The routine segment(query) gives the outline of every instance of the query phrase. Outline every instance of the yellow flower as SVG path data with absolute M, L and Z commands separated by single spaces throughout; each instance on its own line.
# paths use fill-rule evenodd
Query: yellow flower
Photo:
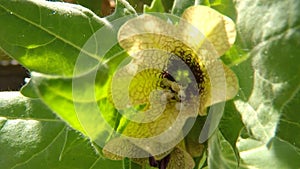
M 238 90 L 238 82 L 234 73 L 220 61 L 219 56 L 223 55 L 234 43 L 236 34 L 234 23 L 227 17 L 208 7 L 202 6 L 194 6 L 185 10 L 180 21 L 163 20 L 163 15 L 154 15 L 144 14 L 128 21 L 120 28 L 118 38 L 120 46 L 125 49 L 132 59 L 129 63 L 119 69 L 113 77 L 111 85 L 111 98 L 116 109 L 123 113 L 124 118 L 128 121 L 126 126 L 122 130 L 122 137 L 111 139 L 103 149 L 104 154 L 111 159 L 120 159 L 125 156 L 143 165 L 147 162 L 151 165 L 169 169 L 194 168 L 194 163 L 192 157 L 198 153 L 187 151 L 186 144 L 183 139 L 186 134 L 184 127 L 188 118 L 194 118 L 198 115 L 206 115 L 206 108 L 216 103 L 225 101 L 234 97 Z

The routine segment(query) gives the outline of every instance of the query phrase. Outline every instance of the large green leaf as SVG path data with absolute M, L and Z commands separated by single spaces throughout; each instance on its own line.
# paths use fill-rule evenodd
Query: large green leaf
M 73 128 L 80 131 L 85 134 L 87 134 L 82 125 L 88 125 L 78 118 L 84 118 L 84 116 L 90 117 L 91 120 L 88 124 L 100 125 L 101 123 L 93 121 L 97 119 L 91 117 L 93 115 L 97 115 L 98 109 L 91 109 L 91 105 L 96 104 L 101 108 L 101 111 L 105 111 L 106 119 L 109 124 L 113 127 L 120 122 L 116 121 L 117 114 L 113 109 L 109 107 L 106 101 L 109 91 L 108 87 L 112 74 L 122 60 L 127 57 L 127 53 L 121 52 L 120 46 L 116 45 L 110 51 L 106 57 L 113 56 L 117 53 L 117 56 L 113 57 L 107 62 L 106 67 L 100 67 L 85 75 L 74 78 L 68 78 L 52 76 L 48 76 L 40 74 L 32 73 L 30 82 L 22 89 L 22 93 L 29 97 L 36 97 L 40 98 L 61 118 Z M 78 114 L 80 110 L 84 110 L 85 115 L 80 115 Z M 74 83 L 80 85 L 75 88 Z M 106 130 L 101 127 L 100 131 Z M 103 105 L 107 105 L 104 109 Z M 92 126 L 87 128 L 92 128 Z
M 38 1 L 26 1 L 20 0 L 14 1 L 0 0 L 0 22 L 1 26 L 0 33 L 0 47 L 8 54 L 13 57 L 30 70 L 48 74 L 66 76 L 71 76 L 73 73 L 75 63 L 79 54 L 82 52 L 90 57 L 88 70 L 97 64 L 98 57 L 93 45 L 88 49 L 82 50 L 83 46 L 86 42 L 93 34 L 97 30 L 103 26 L 108 24 L 106 20 L 98 17 L 89 10 L 78 5 L 58 2 Z
M 238 38 L 234 46 L 221 58 L 230 65 L 239 78 L 240 90 L 233 102 L 228 102 L 225 108 L 223 117 L 219 127 L 223 135 L 223 142 L 228 142 L 231 146 L 214 141 L 217 137 L 215 136 L 211 138 L 208 149 L 211 153 L 207 155 L 210 163 L 210 168 L 220 168 L 221 165 L 227 168 L 236 168 L 235 162 L 228 158 L 220 158 L 213 153 L 222 154 L 223 157 L 228 157 L 234 150 L 236 159 L 241 158 L 238 168 L 298 168 L 300 165 L 299 161 L 300 157 L 299 140 L 300 140 L 299 127 L 300 121 L 298 112 L 300 100 L 299 96 L 300 74 L 299 68 L 300 60 L 298 56 L 300 55 L 299 44 L 300 33 L 299 28 L 299 2 L 292 1 L 278 1 L 274 2 L 264 1 L 240 1 L 236 6 L 238 14 L 237 22 L 238 34 Z M 211 1 L 204 2 L 214 8 L 217 6 L 217 2 L 212 5 Z M 242 127 L 241 118 L 246 128 L 240 132 Z M 219 9 L 220 12 L 225 13 L 230 16 L 227 10 L 223 11 Z M 229 147 L 232 151 L 226 151 Z
M 122 168 L 122 161 L 112 161 L 103 159 L 99 153 L 97 148 L 84 136 L 77 131 L 70 128 L 62 121 L 56 117 L 54 113 L 50 110 L 38 99 L 30 99 L 20 95 L 19 92 L 0 92 L 0 99 L 0 165 L 2 169 L 10 168 L 21 169 L 28 168 L 32 169 L 39 168 L 55 168 L 59 169 L 72 168 L 76 168 L 80 169 L 85 168 L 103 169 L 108 168 Z
M 243 164 L 251 168 L 298 168 L 300 165 L 300 146 L 299 142 L 300 138 L 299 129 L 300 123 L 299 108 L 300 96 L 299 98 L 300 74 L 300 50 L 299 46 L 300 32 L 300 11 L 299 13 L 300 2 L 296 0 L 279 1 L 253 1 L 247 0 L 238 2 L 236 7 L 238 12 L 237 25 L 243 39 L 243 43 L 250 51 L 250 56 L 252 61 L 253 73 L 253 89 L 248 99 L 239 99 L 235 100 L 235 106 L 241 114 L 244 123 L 246 127 L 239 139 L 237 145 Z M 250 87 L 245 83 L 245 86 L 240 85 L 242 90 Z M 244 75 L 238 74 L 239 78 Z
M 119 62 L 127 56 L 115 42 L 116 37 L 112 38 L 111 34 L 106 37 L 97 37 L 99 41 L 90 41 L 89 46 L 84 46 L 88 39 L 94 39 L 93 34 L 104 25 L 109 26 L 108 22 L 104 19 L 99 18 L 87 9 L 80 6 L 57 2 L 35 1 L 0 1 L 1 18 L 1 22 L 7 23 L 1 33 L 0 46 L 6 52 L 32 71 L 30 82 L 23 88 L 22 92 L 27 96 L 35 98 L 39 98 L 51 108 L 61 119 L 79 133 L 75 133 L 85 140 L 86 146 L 90 142 L 82 135 L 78 131 L 82 133 L 87 134 L 78 119 L 74 105 L 76 104 L 87 112 L 93 112 L 88 109 L 90 104 L 98 103 L 101 110 L 111 112 L 104 115 L 106 119 L 114 127 L 118 120 L 114 114 L 114 110 L 105 103 L 108 92 L 107 86 L 108 78 L 116 68 Z M 76 168 L 120 168 L 119 162 L 112 163 L 108 160 L 104 160 L 96 153 L 95 161 L 88 166 L 72 165 L 65 164 L 67 167 Z M 121 1 L 117 6 L 115 13 L 107 18 L 111 21 L 130 13 L 127 7 L 130 7 L 128 3 Z M 81 69 L 83 74 L 90 70 L 92 72 L 72 78 L 73 70 L 76 70 L 75 64 L 79 56 L 84 56 L 86 65 Z M 106 54 L 96 52 L 101 44 L 108 44 L 112 47 Z M 81 79 L 80 90 L 72 90 L 73 81 Z M 95 83 L 84 83 L 85 80 L 92 76 L 96 71 Z M 38 44 L 42 41 L 47 41 L 47 36 L 53 37 L 53 43 Z M 25 27 L 28 32 L 23 32 L 18 29 L 11 29 L 12 25 L 15 27 Z M 96 57 L 107 59 L 105 64 L 100 64 L 103 66 L 95 67 L 102 61 Z M 65 129 L 61 133 L 64 138 L 77 139 L 65 134 Z M 95 100 L 91 100 L 90 93 L 97 94 Z M 50 131 L 53 124 L 49 124 L 46 128 Z M 108 139 L 109 133 L 104 132 L 104 137 Z M 44 21 L 44 15 L 49 15 L 49 19 Z M 22 14 L 23 10 L 29 11 L 24 16 Z M 64 128 L 67 126 L 57 118 Z M 97 124 L 90 122 L 90 128 Z M 83 160 L 89 162 L 82 157 L 78 162 L 79 163 Z M 31 169 L 36 164 L 28 164 Z M 53 154 L 55 158 L 56 152 L 45 152 Z M 27 146 L 21 144 L 18 150 L 22 151 L 21 146 Z M 29 138 L 21 138 L 21 140 L 27 141 Z M 74 99 L 73 95 L 81 95 Z M 52 138 L 44 138 L 50 142 Z M 11 162 L 12 166 L 19 162 Z M 80 155 L 83 150 L 75 153 Z M 60 147 L 53 144 L 57 150 Z M 53 163 L 59 165 L 59 160 Z M 64 141 L 56 144 L 63 145 Z M 115 31 L 119 30 L 114 26 Z M 87 114 L 87 117 L 94 118 Z M 111 33 L 111 30 L 105 30 Z M 13 113 L 17 110 L 11 110 Z M 43 105 L 40 100 L 39 104 Z M 93 151 L 97 150 L 92 147 Z M 23 38 L 15 38 L 20 36 Z M 12 104 L 12 108 L 16 106 Z M 38 35 L 34 34 L 36 31 Z
M 91 93 L 96 94 L 95 101 L 99 104 L 100 100 L 107 97 L 108 92 L 107 85 L 109 77 L 115 70 L 119 62 L 123 60 L 126 56 L 120 47 L 116 44 L 117 26 L 121 26 L 121 22 L 115 27 L 111 27 L 107 20 L 113 21 L 127 14 L 135 13 L 134 9 L 125 1 L 117 1 L 117 8 L 113 14 L 105 19 L 101 19 L 90 11 L 78 5 L 56 2 L 32 1 L 1 1 L 0 5 L 3 12 L 1 22 L 8 22 L 3 29 L 1 29 L 3 35 L 0 39 L 0 47 L 23 64 L 27 68 L 38 73 L 32 73 L 30 82 L 22 89 L 22 93 L 29 97 L 39 97 L 54 111 L 73 128 L 85 133 L 78 119 L 74 106 L 76 104 L 88 105 L 93 103 Z M 74 70 L 79 70 L 83 72 L 92 71 L 86 75 L 72 78 Z M 41 45 L 36 44 L 46 40 L 48 36 L 53 37 L 55 43 L 48 43 Z M 72 89 L 74 80 L 81 81 L 80 89 L 76 90 Z M 85 80 L 91 77 L 96 70 L 95 83 L 85 83 Z M 10 30 L 10 25 L 15 24 L 15 27 L 25 27 L 28 32 L 23 32 L 18 29 L 14 29 Z M 84 60 L 84 64 L 81 68 L 76 68 L 76 62 L 80 62 L 80 55 Z M 108 33 L 102 33 L 100 38 L 96 33 L 100 28 L 105 29 Z M 33 12 L 22 15 L 21 10 L 29 10 L 30 8 Z M 24 52 L 17 52 L 21 42 Z M 30 53 L 31 50 L 39 50 L 39 53 Z M 47 20 L 42 17 L 46 14 L 50 16 Z M 74 99 L 74 95 L 80 95 L 80 99 Z M 101 61 L 106 61 L 106 64 L 99 65 Z M 41 32 L 38 36 L 32 32 Z M 105 45 L 110 46 L 106 50 Z M 61 44 L 57 46 L 56 41 Z M 23 48 L 25 46 L 31 46 L 28 48 Z M 50 76 L 47 74 L 54 75 L 60 76 Z M 111 28 L 116 29 L 113 32 Z M 4 36 L 5 32 L 8 36 Z M 32 38 L 33 34 L 36 38 Z M 19 36 L 23 38 L 15 38 Z

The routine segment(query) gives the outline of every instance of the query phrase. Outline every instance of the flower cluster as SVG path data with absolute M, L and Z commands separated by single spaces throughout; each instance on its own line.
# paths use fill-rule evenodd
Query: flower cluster
M 111 139 L 104 148 L 104 154 L 111 159 L 120 159 L 127 156 L 141 165 L 147 164 L 163 168 L 179 169 L 183 168 L 190 169 L 194 167 L 193 156 L 200 156 L 202 145 L 184 140 L 186 123 L 188 119 L 206 115 L 206 108 L 214 104 L 225 101 L 234 97 L 238 90 L 238 82 L 234 73 L 218 58 L 225 53 L 235 41 L 236 32 L 234 23 L 227 17 L 208 7 L 202 6 L 194 6 L 185 10 L 180 20 L 165 15 L 145 14 L 127 21 L 119 30 L 118 40 L 120 45 L 132 57 L 131 61 L 116 72 L 111 82 L 111 98 L 116 109 L 118 109 L 128 121 L 122 131 L 122 137 Z M 196 151 L 186 148 L 190 144 L 196 145 Z

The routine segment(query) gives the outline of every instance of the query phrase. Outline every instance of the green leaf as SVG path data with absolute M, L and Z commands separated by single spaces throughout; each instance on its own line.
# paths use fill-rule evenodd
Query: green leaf
M 4 52 L 5 51 L 0 50 L 0 61 L 4 61 L 12 59 L 8 57 Z
M 93 34 L 97 30 L 107 23 L 107 21 L 98 17 L 89 10 L 78 5 L 58 2 L 38 1 L 26 1 L 18 0 L 14 1 L 0 0 L 0 22 L 1 26 L 0 35 L 0 47 L 8 54 L 17 60 L 23 65 L 30 70 L 48 74 L 64 76 L 72 76 L 75 63 L 80 52 L 82 52 L 92 58 L 89 62 L 90 66 L 87 70 L 96 65 L 98 58 L 93 47 L 87 50 L 82 50 L 83 46 L 86 42 Z
M 49 76 L 33 73 L 30 81 L 25 88 L 21 91 L 26 94 L 26 90 L 33 89 L 36 95 L 40 98 L 62 119 L 73 128 L 87 135 L 89 132 L 89 137 L 94 139 L 98 133 L 105 133 L 105 135 L 97 136 L 103 138 L 102 142 L 109 138 L 111 133 L 104 124 L 102 125 L 95 116 L 97 116 L 100 108 L 105 119 L 110 125 L 112 128 L 116 129 L 117 124 L 119 124 L 118 116 L 113 106 L 108 103 L 107 99 L 109 90 L 108 85 L 114 71 L 127 55 L 127 54 L 123 52 L 119 53 L 120 49 L 118 45 L 117 45 L 111 49 L 107 57 L 116 55 L 117 56 L 111 58 L 109 62 L 106 63 L 107 67 L 101 67 L 85 75 L 74 78 L 66 78 Z M 97 104 L 98 108 L 92 108 L 94 104 Z M 81 121 L 84 119 L 88 119 L 91 121 Z M 81 83 L 75 88 L 74 84 L 77 84 Z M 99 127 L 97 130 L 95 126 Z
M 236 18 L 237 12 L 236 14 L 235 3 L 234 4 L 233 0 L 199 0 L 198 4 L 199 3 L 201 5 L 209 6 L 214 9 L 225 15 L 229 17 L 233 20 L 237 19 Z
M 234 70 L 234 66 L 236 66 L 243 62 L 247 60 L 249 56 L 248 57 L 248 52 L 247 52 L 241 47 L 241 43 L 237 40 L 237 42 L 224 54 L 221 58 L 224 63 L 230 67 L 232 67 Z
M 47 77 L 43 76 L 39 76 L 34 74 L 32 74 L 31 81 L 31 83 L 33 83 L 35 91 L 39 98 L 41 98 L 53 111 L 57 113 L 59 117 L 63 119 L 66 122 L 73 128 L 82 132 L 83 133 L 85 133 L 77 117 L 75 109 L 74 109 L 72 93 L 72 79 Z
M 15 52 L 16 43 L 24 43 L 33 46 L 39 38 L 43 40 L 48 36 L 54 36 L 55 40 L 65 43 L 61 46 L 57 46 L 56 43 L 50 43 L 45 46 L 37 47 L 31 50 L 41 50 L 38 56 L 31 53 L 27 55 L 31 57 L 25 59 L 23 64 L 28 68 L 39 72 L 43 74 L 32 73 L 30 82 L 22 89 L 22 93 L 29 97 L 35 98 L 39 97 L 66 122 L 73 128 L 85 133 L 78 119 L 74 106 L 75 103 L 82 104 L 87 101 L 87 105 L 91 104 L 90 95 L 94 89 L 94 84 L 82 83 L 80 90 L 73 90 L 73 82 L 80 79 L 83 81 L 91 77 L 95 71 L 95 66 L 98 66 L 95 89 L 96 101 L 99 101 L 108 95 L 107 85 L 109 77 L 114 71 L 122 60 L 128 56 L 122 50 L 116 42 L 116 33 L 105 27 L 104 29 L 109 32 L 107 40 L 104 34 L 95 41 L 87 39 L 99 28 L 104 25 L 98 21 L 105 21 L 105 19 L 98 18 L 93 13 L 86 9 L 77 5 L 56 2 L 16 1 L 6 1 L 0 4 L 2 8 L 5 12 L 0 17 L 11 17 L 12 23 L 24 25 L 28 28 L 28 32 L 9 32 L 8 36 L 1 36 L 6 39 L 10 39 L 10 36 L 27 36 L 20 40 L 13 37 L 11 43 L 0 43 L 2 48 L 12 52 L 11 55 L 19 60 L 24 57 Z M 82 70 L 85 74 L 87 70 L 91 70 L 91 72 L 80 77 L 72 78 L 75 63 L 80 51 L 80 56 L 85 55 L 85 64 Z M 121 0 L 117 2 L 117 8 L 114 13 L 109 19 L 116 19 L 125 15 L 128 8 L 134 13 L 134 9 L 126 2 Z M 96 52 L 99 47 L 93 44 L 97 44 L 102 47 L 105 45 L 113 45 L 108 51 L 100 51 L 103 56 L 101 59 L 107 63 L 99 67 L 100 61 L 92 58 L 94 54 L 84 53 L 84 51 L 91 51 Z M 18 13 L 20 9 L 35 9 L 37 14 L 26 13 L 24 16 Z M 35 39 L 30 36 L 30 32 L 35 32 L 35 29 L 42 34 Z M 50 19 L 44 22 L 40 22 L 44 13 L 48 15 L 50 10 Z M 70 28 L 68 24 L 62 25 L 65 20 L 76 27 Z M 74 100 L 73 95 L 80 95 L 80 100 Z M 80 47 L 75 54 L 69 46 L 73 48 Z M 37 69 L 32 69 L 31 63 L 40 67 Z M 33 20 L 38 14 L 42 15 L 38 19 L 38 21 Z M 83 49 L 79 49 L 88 41 L 89 43 Z M 61 76 L 49 76 L 45 74 L 56 74 Z M 48 52 L 56 52 L 60 55 L 53 55 Z M 41 62 L 35 59 L 41 59 L 46 62 Z M 118 27 L 114 27 L 117 32 Z M 22 7 L 14 8 L 22 5 Z M 49 24 L 44 28 L 45 24 Z M 86 35 L 88 37 L 81 38 Z M 62 60 L 66 59 L 66 63 Z M 19 29 L 13 30 L 18 31 Z
M 112 21 L 122 17 L 126 15 L 135 15 L 137 14 L 135 10 L 127 1 L 123 0 L 117 0 L 116 3 L 116 8 L 113 14 L 106 17 L 108 19 L 106 20 Z
M 162 2 L 162 0 L 153 0 L 150 7 L 146 5 L 144 5 L 144 13 L 149 12 L 165 12 L 164 6 Z
M 300 125 L 299 126 L 300 120 L 298 111 L 294 111 L 296 110 L 300 110 L 300 92 L 296 93 L 298 94 L 295 93 L 295 95 L 293 99 L 289 101 L 286 106 L 283 110 L 285 114 L 281 116 L 279 125 L 277 127 L 276 135 L 278 139 L 286 141 L 286 143 L 290 144 L 291 147 L 297 147 L 297 151 L 300 151 L 300 129 L 299 131 Z
M 79 0 L 75 1 L 75 2 L 87 8 L 92 10 L 93 12 L 99 16 L 103 15 L 102 14 L 101 9 L 103 2 L 104 1 L 94 0 L 88 0 L 90 1 L 82 0 Z
M 196 169 L 202 169 L 206 167 L 207 167 L 207 155 L 206 151 L 205 151 L 202 156 L 203 157 L 197 158 L 196 157 L 195 161 L 197 164 L 195 168 Z
M 300 157 L 300 146 L 299 142 L 300 138 L 299 132 L 300 120 L 298 113 L 300 99 L 299 95 L 300 77 L 300 60 L 298 56 L 300 55 L 299 43 L 300 33 L 300 11 L 299 13 L 300 2 L 296 0 L 280 1 L 254 1 L 247 0 L 243 1 L 239 1 L 236 6 L 238 11 L 237 26 L 242 38 L 241 45 L 247 47 L 250 51 L 251 64 L 253 68 L 253 82 L 252 91 L 249 93 L 250 86 L 245 83 L 240 84 L 241 90 L 245 89 L 246 93 L 244 98 L 240 97 L 234 101 L 236 108 L 240 112 L 245 128 L 238 140 L 237 145 L 243 166 L 250 168 L 298 168 L 300 165 L 299 161 Z M 240 79 L 245 79 L 245 75 L 241 73 L 237 73 Z
M 240 159 L 238 150 L 236 147 L 236 143 L 244 126 L 244 125 L 241 119 L 241 116 L 234 103 L 234 101 L 228 101 L 225 106 L 223 115 L 219 125 L 219 136 L 218 141 L 214 140 L 210 141 L 211 143 L 207 151 L 211 151 L 215 154 L 211 157 L 208 153 L 208 158 L 213 161 L 210 162 L 210 167 L 218 168 L 217 164 L 212 160 L 217 160 L 217 162 L 225 166 L 230 166 L 233 168 L 240 168 L 245 167 L 241 164 L 239 164 Z M 234 100 L 247 100 L 250 95 L 252 91 L 252 83 L 253 79 L 252 74 L 253 72 L 251 64 L 251 59 L 247 58 L 249 59 L 231 67 L 234 72 L 238 75 L 240 88 L 239 92 Z M 234 62 L 235 58 L 237 61 L 244 58 L 240 58 L 235 56 L 235 52 L 224 55 L 229 58 L 229 62 Z M 219 157 L 218 153 L 220 153 L 224 156 L 229 156 L 232 158 L 225 158 Z M 229 151 L 223 151 L 224 147 Z M 212 139 L 217 139 L 215 135 Z M 236 45 L 240 45 L 238 42 Z
M 182 0 L 174 0 L 174 2 L 171 13 L 178 16 L 181 16 L 185 9 L 191 6 L 195 5 L 199 5 L 200 3 L 199 1 L 195 0 L 186 1 Z
M 50 0 L 53 2 L 64 2 L 76 4 L 83 6 L 91 10 L 96 14 L 99 16 L 102 16 L 101 8 L 102 8 L 103 1 L 95 0 L 88 0 L 90 1 L 82 0 L 78 0 L 74 1 L 70 0 L 71 1 L 65 0 L 66 1 L 58 0 Z
M 243 124 L 241 120 L 241 117 L 239 113 L 236 109 L 233 102 L 232 101 L 228 101 L 230 102 L 227 102 L 225 107 L 223 116 L 219 125 L 219 129 L 222 133 L 224 138 L 230 143 L 234 150 L 236 146 L 235 144 L 240 134 L 241 129 L 243 128 Z M 235 151 L 237 152 L 236 149 Z
M 261 142 L 254 139 L 244 139 L 239 141 L 238 145 L 241 157 L 243 161 L 243 166 L 246 168 L 259 168 L 266 169 L 273 168 L 277 169 L 284 168 L 297 168 L 300 166 L 300 162 L 299 151 L 292 145 L 283 140 L 280 139 L 276 137 L 269 141 L 271 142 L 267 145 L 265 145 L 261 143 Z
M 56 117 L 54 113 L 50 110 L 38 99 L 31 99 L 21 96 L 19 92 L 0 92 L 0 145 L 1 149 L 0 154 L 0 162 L 1 168 L 41 168 L 50 169 L 55 168 L 59 169 L 68 168 L 97 168 L 101 169 L 110 168 L 122 168 L 122 161 L 112 161 L 103 159 L 99 153 L 98 150 L 88 139 L 78 132 L 70 128 L 62 121 Z
M 123 163 L 123 169 L 131 169 L 132 168 L 131 165 L 132 161 L 131 163 L 130 159 L 126 158 L 124 158 Z
M 229 142 L 222 136 L 221 132 L 217 130 L 209 140 L 208 143 L 209 148 L 208 151 L 209 156 L 208 157 L 208 162 L 209 168 L 213 169 L 224 168 L 238 168 L 238 163 L 235 152 Z
M 32 80 L 28 80 L 30 81 L 28 82 L 22 87 L 20 91 L 22 95 L 26 96 L 27 97 L 33 98 L 37 98 L 39 97 L 37 92 L 36 92 L 34 84 L 33 85 Z

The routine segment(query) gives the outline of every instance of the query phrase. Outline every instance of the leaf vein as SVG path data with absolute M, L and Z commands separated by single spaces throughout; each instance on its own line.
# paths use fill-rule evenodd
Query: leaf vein
M 49 146 L 48 144 L 45 148 L 38 152 L 34 154 L 27 160 L 23 162 L 19 163 L 18 163 L 10 169 L 15 169 L 15 168 L 26 164 L 27 163 L 28 163 L 37 156 L 46 150 L 56 141 L 66 128 L 66 127 L 65 125 L 62 129 L 49 144 Z

